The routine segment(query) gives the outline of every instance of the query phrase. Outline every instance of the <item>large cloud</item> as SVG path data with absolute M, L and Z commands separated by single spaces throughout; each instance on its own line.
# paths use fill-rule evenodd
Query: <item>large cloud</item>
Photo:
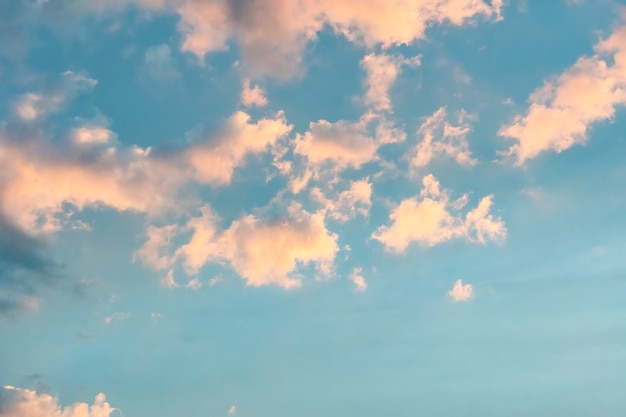
M 0 417 L 110 417 L 115 408 L 111 407 L 107 401 L 105 395 L 101 393 L 96 396 L 93 404 L 81 403 L 77 403 L 64 407 L 58 403 L 58 399 L 48 394 L 40 394 L 34 391 L 8 386 L 0 388 Z
M 292 204 L 284 215 L 272 217 L 262 217 L 254 215 L 246 215 L 232 222 L 226 230 L 220 230 L 217 215 L 208 207 L 202 208 L 200 216 L 191 218 L 185 225 L 148 229 L 148 242 L 136 253 L 146 264 L 158 270 L 170 268 L 180 259 L 187 274 L 191 276 L 197 274 L 202 267 L 209 263 L 228 263 L 250 286 L 277 285 L 287 288 L 298 287 L 301 283 L 299 270 L 301 266 L 312 264 L 320 276 L 328 276 L 332 273 L 334 259 L 338 250 L 337 241 L 338 237 L 326 229 L 324 221 L 324 213 L 309 213 L 296 204 Z M 188 242 L 173 250 L 172 244 L 173 230 L 178 233 L 191 232 L 191 236 Z
M 353 0 L 250 0 L 237 2 L 222 0 L 212 1 L 188 0 L 176 9 L 181 18 L 180 29 L 184 36 L 183 49 L 193 52 L 201 58 L 210 52 L 226 49 L 228 40 L 232 38 L 236 40 L 251 70 L 259 74 L 269 73 L 284 76 L 292 74 L 298 69 L 304 47 L 326 24 L 352 41 L 361 43 L 371 48 L 379 44 L 384 48 L 413 42 L 424 37 L 426 30 L 430 25 L 447 22 L 459 26 L 479 15 L 496 18 L 500 16 L 501 0 L 493 0 L 491 5 L 481 0 L 403 0 L 392 2 L 381 0 L 365 2 Z
M 594 47 L 596 54 L 589 57 L 581 57 L 576 63 L 554 79 L 549 80 L 529 97 L 530 107 L 525 115 L 518 115 L 512 124 L 503 127 L 499 130 L 499 135 L 513 139 L 518 142 L 510 148 L 508 153 L 516 158 L 516 163 L 520 165 L 546 151 L 561 152 L 577 144 L 583 143 L 587 140 L 588 130 L 592 123 L 611 118 L 615 113 L 616 106 L 626 104 L 626 26 L 616 30 L 609 38 L 601 41 Z
M 449 191 L 440 189 L 439 183 L 431 174 L 423 178 L 423 188 L 419 196 L 403 200 L 391 213 L 389 217 L 392 222 L 391 226 L 381 226 L 371 237 L 384 244 L 387 250 L 395 252 L 404 252 L 413 241 L 425 246 L 433 246 L 454 239 L 464 239 L 470 242 L 479 243 L 485 243 L 489 241 L 500 241 L 506 237 L 506 228 L 503 221 L 499 218 L 494 218 L 490 213 L 493 196 L 483 197 L 476 208 L 470 210 L 463 215 L 462 210 L 467 204 L 468 196 L 465 195 L 456 200 L 450 200 Z
M 179 15 L 178 29 L 182 36 L 181 49 L 195 54 L 203 61 L 207 54 L 228 49 L 230 42 L 235 41 L 244 59 L 245 66 L 255 75 L 269 74 L 281 77 L 292 76 L 300 70 L 304 48 L 327 26 L 351 41 L 362 44 L 369 48 L 380 46 L 384 48 L 410 43 L 423 38 L 428 27 L 444 23 L 461 26 L 480 17 L 499 20 L 502 0 L 435 0 L 376 0 L 365 2 L 353 0 L 118 0 L 103 2 L 84 0 L 59 0 L 54 2 L 42 2 L 41 6 L 46 14 L 62 9 L 68 14 L 115 12 L 126 6 L 131 5 L 154 11 L 168 11 Z

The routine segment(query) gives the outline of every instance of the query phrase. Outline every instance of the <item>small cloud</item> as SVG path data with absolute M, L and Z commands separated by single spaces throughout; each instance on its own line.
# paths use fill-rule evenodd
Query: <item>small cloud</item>
M 131 314 L 126 312 L 117 312 L 112 315 L 104 319 L 104 323 L 108 325 L 112 324 L 113 321 L 122 321 L 126 320 L 131 317 Z
M 81 220 L 76 220 L 78 221 L 73 222 L 71 226 L 72 230 L 84 231 L 92 231 L 92 226 L 88 224 Z
M 362 268 L 358 267 L 354 268 L 350 276 L 351 281 L 353 282 L 358 292 L 363 292 L 367 289 L 367 285 L 366 281 L 362 275 Z
M 265 91 L 260 87 L 258 85 L 252 86 L 250 79 L 245 79 L 243 82 L 243 86 L 241 94 L 240 99 L 243 105 L 247 107 L 262 107 L 268 104 L 268 101 L 265 95 Z
M 144 55 L 143 72 L 154 80 L 163 81 L 171 81 L 180 78 L 180 74 L 175 60 L 172 55 L 172 52 L 169 46 L 165 44 L 161 44 L 148 48 Z
M 473 286 L 470 284 L 463 284 L 461 279 L 458 279 L 455 283 L 453 287 L 447 294 L 456 302 L 466 301 L 474 297 Z
M 83 331 L 79 331 L 76 335 L 77 338 L 79 339 L 86 340 L 90 340 L 94 339 L 94 336 L 91 334 Z M 108 322 L 107 324 L 109 324 Z
M 154 323 L 157 323 L 162 318 L 162 314 L 157 312 L 153 312 L 152 314 L 151 312 L 151 318 Z
M 211 287 L 223 281 L 223 279 L 221 275 L 211 278 L 208 282 L 209 286 Z
M 185 287 L 185 288 L 189 288 L 195 290 L 202 288 L 202 284 L 198 278 L 196 277 L 191 280 L 188 283 Z
M 233 405 L 229 408 L 228 413 L 229 414 L 235 414 L 236 412 L 236 407 L 237 406 Z
M 166 288 L 177 288 L 181 285 L 177 283 L 174 278 L 173 274 L 173 270 L 169 270 L 166 276 L 160 282 L 161 286 L 165 287 Z

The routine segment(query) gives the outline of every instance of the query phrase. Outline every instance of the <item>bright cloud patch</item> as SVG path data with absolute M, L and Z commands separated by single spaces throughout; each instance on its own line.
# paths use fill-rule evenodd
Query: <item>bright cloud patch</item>
M 234 170 L 244 164 L 246 155 L 257 154 L 266 151 L 280 139 L 285 137 L 291 130 L 292 126 L 287 124 L 284 113 L 279 113 L 273 118 L 262 119 L 255 123 L 250 123 L 250 115 L 240 111 L 229 118 L 225 125 L 217 134 L 201 135 L 190 148 L 185 151 L 185 159 L 189 161 L 194 171 L 194 176 L 196 180 L 202 183 L 221 185 L 229 183 Z
M 440 190 L 439 183 L 431 174 L 423 178 L 423 188 L 420 195 L 402 201 L 390 214 L 391 226 L 381 226 L 371 237 L 384 244 L 387 250 L 398 252 L 404 252 L 411 242 L 415 242 L 425 246 L 431 246 L 454 239 L 464 239 L 470 242 L 479 243 L 502 240 L 506 235 L 506 229 L 502 220 L 491 215 L 492 196 L 488 196 L 481 199 L 477 207 L 463 214 L 461 210 L 466 205 L 469 196 L 465 195 L 456 200 L 450 200 L 449 192 L 445 190 Z
M 116 409 L 110 406 L 106 399 L 105 395 L 101 393 L 96 396 L 94 403 L 90 405 L 86 403 L 77 403 L 63 407 L 59 404 L 57 399 L 48 394 L 39 394 L 34 391 L 8 386 L 0 388 L 0 417 L 110 417 Z
M 358 214 L 367 218 L 371 206 L 372 184 L 366 179 L 357 181 L 351 182 L 349 189 L 340 192 L 334 198 L 328 199 L 319 187 L 315 187 L 311 189 L 311 195 L 312 199 L 323 206 L 323 209 L 330 218 L 340 221 L 345 222 L 354 217 Z
M 180 259 L 188 275 L 196 274 L 206 263 L 228 263 L 251 287 L 272 284 L 288 288 L 300 286 L 299 267 L 311 264 L 320 276 L 327 276 L 332 273 L 335 256 L 338 250 L 336 235 L 328 231 L 325 226 L 323 213 L 308 213 L 296 205 L 289 208 L 287 215 L 272 219 L 265 219 L 252 215 L 248 215 L 236 220 L 225 230 L 219 230 L 215 214 L 208 208 L 204 208 L 201 216 L 192 218 L 182 230 L 192 232 L 190 240 L 177 248 L 169 258 L 162 255 L 163 246 L 167 244 L 160 233 L 158 237 L 154 239 L 154 229 L 149 229 L 149 240 L 139 252 L 144 262 L 156 269 L 162 268 Z
M 243 87 L 240 96 L 241 101 L 244 106 L 249 107 L 262 107 L 268 104 L 268 101 L 263 90 L 259 85 L 251 86 L 251 80 L 246 78 L 243 82 Z
M 462 280 L 460 279 L 455 282 L 455 283 L 452 289 L 446 294 L 450 297 L 456 302 L 466 301 L 474 297 L 473 285 L 469 284 L 463 284 Z
M 358 267 L 353 269 L 350 275 L 350 280 L 354 283 L 355 287 L 358 292 L 364 292 L 367 288 L 367 283 L 365 279 L 362 274 L 362 268 Z
M 366 91 L 364 97 L 364 103 L 376 111 L 391 111 L 391 100 L 389 96 L 389 91 L 400 72 L 403 65 L 416 66 L 420 65 L 420 58 L 416 57 L 411 59 L 407 59 L 401 56 L 392 56 L 384 54 L 379 55 L 371 53 L 362 58 L 361 65 L 365 70 L 366 74 L 366 81 L 365 79 Z
M 411 166 L 415 168 L 422 168 L 426 166 L 436 159 L 443 157 L 454 159 L 459 165 L 466 166 L 471 166 L 475 165 L 477 161 L 472 157 L 466 137 L 471 128 L 467 121 L 468 115 L 462 110 L 458 118 L 458 126 L 454 126 L 446 121 L 446 107 L 441 107 L 420 126 L 417 133 L 420 140 L 413 151 L 413 156 L 411 160 Z
M 587 139 L 588 129 L 592 123 L 611 118 L 615 112 L 616 106 L 626 104 L 626 26 L 617 30 L 607 39 L 601 41 L 594 47 L 596 54 L 590 57 L 582 57 L 571 67 L 554 79 L 545 82 L 544 86 L 535 91 L 529 98 L 530 106 L 526 114 L 517 116 L 512 124 L 502 127 L 499 132 L 501 136 L 513 139 L 518 142 L 509 149 L 508 154 L 515 157 L 518 165 L 548 150 L 561 152 L 577 144 L 584 143 Z
M 364 44 L 370 48 L 380 44 L 383 48 L 411 43 L 423 37 L 428 26 L 444 23 L 461 25 L 479 16 L 499 19 L 502 0 L 493 0 L 490 4 L 481 0 L 403 0 L 391 3 L 387 1 L 379 0 L 364 3 L 353 0 L 311 0 L 299 1 L 265 0 L 254 2 L 246 2 L 245 6 L 225 0 L 209 2 L 193 0 L 185 0 L 180 2 L 169 1 L 156 3 L 174 5 L 180 17 L 179 29 L 183 36 L 182 50 L 194 53 L 202 60 L 208 53 L 227 49 L 229 39 L 235 39 L 250 70 L 258 75 L 271 74 L 286 77 L 298 71 L 304 47 L 327 25 L 351 41 Z

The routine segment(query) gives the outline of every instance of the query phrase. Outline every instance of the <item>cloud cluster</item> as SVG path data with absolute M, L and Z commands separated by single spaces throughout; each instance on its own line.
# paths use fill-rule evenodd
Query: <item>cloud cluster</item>
M 299 268 L 312 264 L 320 277 L 328 276 L 332 273 L 335 256 L 338 251 L 337 236 L 326 229 L 323 212 L 309 213 L 294 203 L 285 214 L 271 218 L 264 218 L 250 214 L 233 221 L 227 229 L 220 230 L 218 216 L 208 207 L 204 207 L 199 216 L 190 218 L 185 225 L 177 226 L 152 227 L 148 229 L 148 239 L 145 245 L 137 252 L 137 256 L 147 265 L 157 270 L 169 269 L 169 275 L 176 262 L 180 261 L 187 275 L 194 276 L 208 263 L 226 263 L 251 286 L 276 285 L 286 288 L 298 287 L 301 283 Z M 176 236 L 182 233 L 192 233 L 188 241 L 174 248 L 171 240 L 175 232 Z
M 588 130 L 592 123 L 613 118 L 617 105 L 626 105 L 626 27 L 620 27 L 611 36 L 595 45 L 594 49 L 596 53 L 592 56 L 579 58 L 575 64 L 553 79 L 546 81 L 543 87 L 536 90 L 529 98 L 530 105 L 526 114 L 516 116 L 512 124 L 503 126 L 498 135 L 514 139 L 517 143 L 510 147 L 508 154 L 516 158 L 516 163 L 520 165 L 546 151 L 561 152 L 587 140 Z
M 289 77 L 300 72 L 304 48 L 316 38 L 318 33 L 327 27 L 350 40 L 372 49 L 379 46 L 384 49 L 413 42 L 425 37 L 426 30 L 433 25 L 441 24 L 462 25 L 480 18 L 497 20 L 501 18 L 503 0 L 401 0 L 390 3 L 384 0 L 377 0 L 364 3 L 356 0 L 244 0 L 240 1 L 220 0 L 117 0 L 104 2 L 59 0 L 53 6 L 44 1 L 38 5 L 44 14 L 57 13 L 61 10 L 70 15 L 93 13 L 119 12 L 123 8 L 132 5 L 149 11 L 174 13 L 179 17 L 178 30 L 182 37 L 181 50 L 195 54 L 202 64 L 207 54 L 227 50 L 233 41 L 241 52 L 245 66 L 251 74 L 259 76 L 268 74 L 280 77 Z
M 422 168 L 427 166 L 435 159 L 446 157 L 454 159 L 459 165 L 466 166 L 473 166 L 478 162 L 472 157 L 466 137 L 471 128 L 467 120 L 468 116 L 465 111 L 461 111 L 458 118 L 458 126 L 454 126 L 446 120 L 446 107 L 441 107 L 432 115 L 425 120 L 418 130 L 417 134 L 420 139 L 418 143 L 414 149 L 410 164 L 412 168 Z
M 93 404 L 81 403 L 77 403 L 63 407 L 58 403 L 58 399 L 48 394 L 42 394 L 26 389 L 17 388 L 10 386 L 5 386 L 0 389 L 0 417 L 110 417 L 115 409 L 106 400 L 105 395 L 101 393 L 96 396 Z
M 403 200 L 396 208 L 392 210 L 389 217 L 392 222 L 391 226 L 382 226 L 372 234 L 372 238 L 383 243 L 388 251 L 397 252 L 404 252 L 412 242 L 416 242 L 423 246 L 431 246 L 454 239 L 464 239 L 470 242 L 479 243 L 485 243 L 489 241 L 501 241 L 506 235 L 506 228 L 503 221 L 499 218 L 494 218 L 490 212 L 493 196 L 483 197 L 476 208 L 470 210 L 463 214 L 462 210 L 468 202 L 468 196 L 464 195 L 456 200 L 450 200 L 448 190 L 441 190 L 439 183 L 433 175 L 428 175 L 423 178 L 423 188 L 418 196 Z

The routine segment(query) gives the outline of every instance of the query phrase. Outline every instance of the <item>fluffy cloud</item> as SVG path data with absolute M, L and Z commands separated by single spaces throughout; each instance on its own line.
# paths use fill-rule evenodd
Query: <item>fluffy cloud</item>
M 68 101 L 80 93 L 88 90 L 97 85 L 97 80 L 89 78 L 88 76 L 70 71 L 65 71 L 53 87 L 43 91 L 26 93 L 20 96 L 14 107 L 15 112 L 23 121 L 34 121 L 43 117 L 48 114 L 60 112 Z
M 326 215 L 335 220 L 345 222 L 354 217 L 358 214 L 362 216 L 367 217 L 372 204 L 371 200 L 372 190 L 372 185 L 367 178 L 361 180 L 350 182 L 350 187 L 329 199 L 319 187 L 312 188 L 310 193 L 313 200 L 322 205 Z
M 378 147 L 375 139 L 367 135 L 365 124 L 361 122 L 353 123 L 342 121 L 332 123 L 322 120 L 310 124 L 309 130 L 303 135 L 298 135 L 295 144 L 295 153 L 306 157 L 308 163 L 317 169 L 327 166 L 339 171 L 349 167 L 357 169 L 368 162 L 378 159 L 376 154 Z
M 455 282 L 455 283 L 452 289 L 447 293 L 449 297 L 451 297 L 455 302 L 466 301 L 474 297 L 473 285 L 469 284 L 463 284 L 462 280 L 460 279 Z
M 268 104 L 268 101 L 265 95 L 264 91 L 260 86 L 256 85 L 252 87 L 250 79 L 245 79 L 243 82 L 243 86 L 242 91 L 240 95 L 240 99 L 242 104 L 247 107 L 262 107 Z
M 468 117 L 464 111 L 461 111 L 458 118 L 458 126 L 454 126 L 446 121 L 446 107 L 441 107 L 422 124 L 418 130 L 417 134 L 421 139 L 413 151 L 413 156 L 410 163 L 412 168 L 421 168 L 426 166 L 435 159 L 442 157 L 452 158 L 459 164 L 465 166 L 471 166 L 475 165 L 477 161 L 472 158 L 466 138 L 470 130 L 470 126 L 467 121 Z
M 416 57 L 409 59 L 399 56 L 393 56 L 386 54 L 377 54 L 371 53 L 362 58 L 361 65 L 366 73 L 366 77 L 365 82 L 366 92 L 363 99 L 365 104 L 375 111 L 391 111 L 391 100 L 389 96 L 389 91 L 401 71 L 402 65 L 417 66 L 420 64 L 420 58 Z
M 310 213 L 304 210 L 298 205 L 291 205 L 286 215 L 268 219 L 252 215 L 246 215 L 232 222 L 227 230 L 219 230 L 217 217 L 209 207 L 202 208 L 200 216 L 191 218 L 180 231 L 191 232 L 190 240 L 173 251 L 170 259 L 174 261 L 181 260 L 187 275 L 195 275 L 206 263 L 228 263 L 250 286 L 277 285 L 287 288 L 298 287 L 301 283 L 298 272 L 300 266 L 312 264 L 321 276 L 329 276 L 332 272 L 334 259 L 338 250 L 337 235 L 330 233 L 325 226 L 323 213 Z M 157 270 L 165 265 L 161 255 L 162 245 L 154 245 L 154 239 L 149 237 L 148 242 L 140 251 L 142 260 Z M 151 254 L 152 249 L 157 253 Z
M 281 77 L 289 77 L 299 72 L 305 46 L 317 37 L 317 33 L 328 27 L 350 40 L 372 49 L 377 46 L 385 48 L 411 43 L 424 38 L 427 28 L 439 24 L 463 25 L 480 17 L 487 19 L 500 19 L 503 0 L 398 0 L 391 3 L 385 0 L 375 0 L 364 3 L 356 0 L 246 0 L 240 1 L 218 0 L 117 0 L 105 2 L 78 1 L 68 2 L 65 7 L 67 13 L 73 14 L 89 12 L 102 13 L 107 10 L 115 12 L 131 3 L 148 10 L 173 12 L 179 16 L 178 30 L 182 35 L 181 49 L 196 55 L 202 62 L 207 54 L 228 49 L 230 43 L 235 41 L 244 59 L 244 64 L 254 76 L 269 74 Z M 51 8 L 45 2 L 42 8 Z
M 107 401 L 105 395 L 101 393 L 96 396 L 93 404 L 81 403 L 77 403 L 64 407 L 59 404 L 57 399 L 48 394 L 39 394 L 34 391 L 8 386 L 0 388 L 0 417 L 110 417 L 115 408 L 111 407 Z
M 231 116 L 217 134 L 213 133 L 195 140 L 193 145 L 184 151 L 184 160 L 188 160 L 193 170 L 193 175 L 198 182 L 219 185 L 229 184 L 234 170 L 244 164 L 246 156 L 250 154 L 257 154 L 265 151 L 277 143 L 279 139 L 283 138 L 292 130 L 292 125 L 287 124 L 284 113 L 280 112 L 273 118 L 262 119 L 255 123 L 250 123 L 250 116 L 244 112 L 240 111 Z
M 456 200 L 450 200 L 448 191 L 440 189 L 439 183 L 431 174 L 423 178 L 423 188 L 420 195 L 402 201 L 390 214 L 391 226 L 381 226 L 371 237 L 384 244 L 387 250 L 398 252 L 404 252 L 410 243 L 416 242 L 424 246 L 432 246 L 454 239 L 463 239 L 475 243 L 485 243 L 489 241 L 498 241 L 504 239 L 506 235 L 506 229 L 502 220 L 491 215 L 492 196 L 488 196 L 481 199 L 478 206 L 463 215 L 462 210 L 467 204 L 469 196 L 465 195 Z
M 350 275 L 350 279 L 353 283 L 355 286 L 356 290 L 360 292 L 364 292 L 367 288 L 367 283 L 365 279 L 362 274 L 362 268 L 358 267 L 353 269 Z
M 270 74 L 287 76 L 296 72 L 301 61 L 302 52 L 307 43 L 315 38 L 317 33 L 327 25 L 351 41 L 361 43 L 370 48 L 380 44 L 383 48 L 411 43 L 416 40 L 423 38 L 427 27 L 445 22 L 455 25 L 461 25 L 479 15 L 499 18 L 502 0 L 494 0 L 489 4 L 481 0 L 402 0 L 391 3 L 383 0 L 378 0 L 365 3 L 354 0 L 264 0 L 239 2 L 187 0 L 176 10 L 181 18 L 180 29 L 184 36 L 182 48 L 203 58 L 207 53 L 226 49 L 228 40 L 232 38 L 236 40 L 249 67 L 257 74 Z
M 86 207 L 106 206 L 121 211 L 155 213 L 185 202 L 174 198 L 179 188 L 192 181 L 215 185 L 223 185 L 229 183 L 235 169 L 243 165 L 248 154 L 262 153 L 292 130 L 281 112 L 274 119 L 263 119 L 253 124 L 246 113 L 237 112 L 216 132 L 204 133 L 185 148 L 171 152 L 156 151 L 134 147 L 122 147 L 108 143 L 113 136 L 106 128 L 91 125 L 74 130 L 71 135 L 73 142 L 60 147 L 44 139 L 12 139 L 7 131 L 0 130 L 0 164 L 4 170 L 0 177 L 0 211 L 23 229 L 33 232 L 51 232 L 59 229 L 65 220 L 65 205 L 69 204 L 80 210 Z
M 9 139 L 0 132 L 0 163 L 4 168 L 0 183 L 0 211 L 21 228 L 30 232 L 50 232 L 58 230 L 67 218 L 65 205 L 69 204 L 80 210 L 88 206 L 108 206 L 121 211 L 128 210 L 147 212 L 169 204 L 173 183 L 178 177 L 170 176 L 166 165 L 149 156 L 149 151 L 140 148 L 120 149 L 113 147 L 103 147 L 99 148 L 76 146 L 58 147 L 45 140 L 31 140 L 17 141 Z
M 609 38 L 601 41 L 593 47 L 596 53 L 589 57 L 581 57 L 575 64 L 553 79 L 549 80 L 529 97 L 530 106 L 526 114 L 517 116 L 512 124 L 502 127 L 499 132 L 501 136 L 513 139 L 518 142 L 509 149 L 508 154 L 514 156 L 518 165 L 548 150 L 561 152 L 577 144 L 583 143 L 587 140 L 588 130 L 592 123 L 612 118 L 615 113 L 616 106 L 626 104 L 626 27 L 620 27 Z

